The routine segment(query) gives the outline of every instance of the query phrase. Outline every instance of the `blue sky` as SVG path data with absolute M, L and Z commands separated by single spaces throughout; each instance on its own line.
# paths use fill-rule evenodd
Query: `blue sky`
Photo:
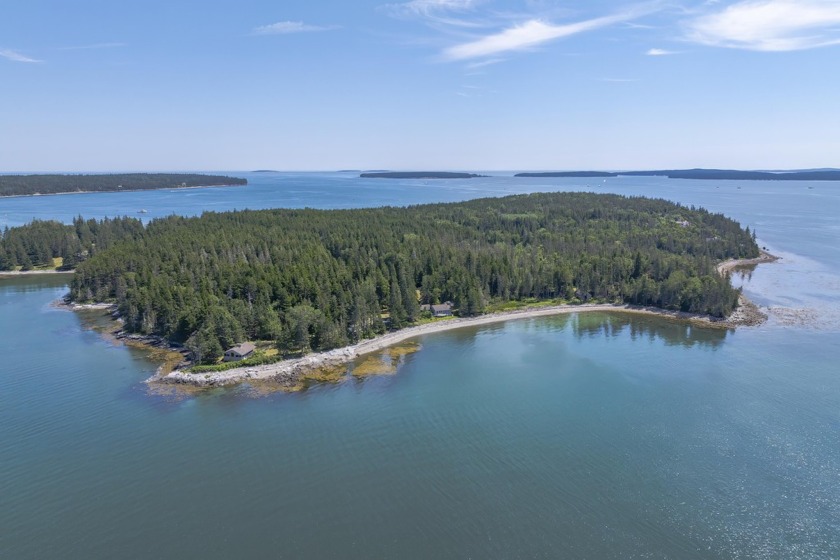
M 307 1 L 7 0 L 0 5 L 0 171 L 246 170 L 250 169 L 327 170 L 346 168 L 519 170 L 526 169 L 630 169 L 684 167 L 769 168 L 840 167 L 840 0 L 728 0 L 652 2 L 520 0 Z

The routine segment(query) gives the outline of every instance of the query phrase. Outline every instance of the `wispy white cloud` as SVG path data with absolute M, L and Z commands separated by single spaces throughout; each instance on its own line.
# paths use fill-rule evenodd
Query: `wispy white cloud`
M 35 59 L 25 55 L 17 51 L 9 49 L 0 49 L 0 56 L 6 59 L 14 62 L 29 63 L 39 63 L 43 61 Z
M 479 3 L 479 0 L 413 0 L 403 3 L 389 5 L 394 9 L 414 13 L 420 15 L 427 15 L 442 11 L 463 11 L 471 9 Z
M 686 38 L 691 41 L 712 46 L 763 51 L 794 51 L 840 44 L 840 3 L 836 0 L 744 0 L 732 4 L 721 10 L 699 16 L 686 23 Z
M 127 43 L 115 42 L 109 43 L 100 43 L 85 45 L 73 46 L 61 47 L 57 50 L 62 50 L 66 51 L 73 50 L 87 50 L 100 49 L 119 48 L 127 46 Z
M 679 54 L 678 51 L 673 51 L 657 48 L 650 48 L 645 54 L 649 56 L 665 56 Z
M 396 17 L 419 17 L 431 23 L 461 27 L 480 27 L 482 23 L 462 18 L 464 14 L 472 10 L 484 0 L 412 0 L 408 2 L 393 4 L 388 4 L 384 7 L 390 14 Z
M 284 21 L 257 27 L 252 32 L 257 35 L 265 35 L 288 34 L 325 31 L 337 29 L 337 26 L 322 26 L 306 24 L 300 21 Z
M 491 58 L 485 60 L 477 61 L 469 63 L 465 66 L 469 69 L 477 69 L 493 65 L 504 62 L 508 59 L 500 58 Z
M 447 48 L 443 52 L 444 59 L 452 61 L 473 59 L 494 56 L 513 51 L 529 50 L 551 41 L 638 18 L 649 11 L 636 8 L 625 12 L 568 24 L 557 25 L 538 19 L 533 19 L 476 40 Z
M 623 25 L 626 27 L 631 29 L 648 30 L 656 29 L 657 27 L 653 25 L 647 24 L 642 24 L 634 22 L 625 22 Z

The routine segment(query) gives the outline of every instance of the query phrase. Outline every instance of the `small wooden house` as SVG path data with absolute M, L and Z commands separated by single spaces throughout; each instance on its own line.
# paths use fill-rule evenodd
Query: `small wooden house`
M 443 317 L 452 316 L 453 312 L 453 306 L 452 302 L 447 302 L 440 304 L 423 305 L 420 309 L 430 311 L 433 317 Z
M 250 342 L 246 342 L 231 348 L 226 351 L 224 355 L 224 362 L 239 361 L 248 358 L 253 354 L 256 348 L 254 344 Z

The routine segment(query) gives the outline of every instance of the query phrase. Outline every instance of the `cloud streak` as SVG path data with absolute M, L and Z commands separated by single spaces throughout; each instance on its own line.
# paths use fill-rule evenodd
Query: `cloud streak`
M 700 16 L 686 23 L 686 40 L 710 46 L 772 52 L 795 51 L 840 44 L 840 3 L 835 0 L 743 0 L 730 5 L 722 10 Z
M 469 69 L 477 69 L 492 65 L 498 64 L 507 61 L 503 58 L 491 58 L 489 59 L 468 63 L 466 67 Z
M 412 1 L 396 4 L 389 4 L 384 7 L 390 14 L 396 17 L 409 18 L 416 17 L 421 18 L 430 23 L 459 27 L 481 27 L 480 23 L 459 18 L 452 14 L 462 14 L 473 10 L 482 0 L 412 0 Z
M 670 55 L 679 54 L 675 51 L 671 51 L 663 49 L 655 48 L 650 48 L 645 54 L 648 56 L 666 56 Z
M 483 0 L 413 0 L 399 4 L 387 4 L 383 7 L 393 16 L 406 18 L 417 17 L 443 24 L 463 26 L 473 26 L 471 22 L 455 18 L 448 14 L 470 12 Z
M 426 16 L 443 11 L 464 11 L 472 9 L 479 2 L 476 0 L 413 0 L 399 4 L 390 4 L 391 9 L 405 13 L 410 13 Z
M 533 19 L 506 29 L 498 33 L 486 36 L 476 40 L 447 48 L 442 52 L 444 60 L 453 61 L 459 61 L 494 56 L 514 51 L 529 50 L 552 41 L 634 19 L 648 12 L 640 10 L 632 10 L 624 13 L 601 17 L 568 24 L 557 25 L 538 19 Z
M 29 57 L 18 52 L 10 49 L 0 49 L 0 56 L 6 59 L 14 62 L 29 63 L 40 63 L 43 61 Z
M 252 31 L 256 35 L 268 35 L 289 34 L 326 31 L 336 29 L 336 26 L 321 26 L 306 24 L 300 21 L 284 21 L 257 27 Z

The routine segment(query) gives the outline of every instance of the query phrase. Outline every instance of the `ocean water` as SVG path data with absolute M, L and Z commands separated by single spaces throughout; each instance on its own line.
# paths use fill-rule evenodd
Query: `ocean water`
M 260 392 L 246 386 L 187 395 L 150 393 L 143 382 L 157 367 L 144 352 L 114 344 L 91 329 L 101 317 L 58 310 L 50 304 L 67 291 L 60 276 L 0 280 L 0 558 L 662 558 L 840 558 L 840 184 L 670 181 L 666 179 L 625 178 L 598 184 L 577 180 L 530 180 L 499 177 L 454 182 L 361 180 L 350 174 L 247 174 L 249 187 L 1 199 L 0 220 L 13 225 L 33 218 L 69 220 L 76 214 L 95 217 L 149 210 L 141 217 L 249 207 L 345 207 L 430 202 L 546 190 L 592 190 L 661 197 L 726 213 L 757 230 L 760 242 L 783 259 L 733 279 L 771 315 L 766 325 L 729 332 L 699 329 L 664 319 L 601 313 L 517 321 L 421 337 L 421 350 L 405 357 L 395 374 L 316 385 L 298 393 Z

